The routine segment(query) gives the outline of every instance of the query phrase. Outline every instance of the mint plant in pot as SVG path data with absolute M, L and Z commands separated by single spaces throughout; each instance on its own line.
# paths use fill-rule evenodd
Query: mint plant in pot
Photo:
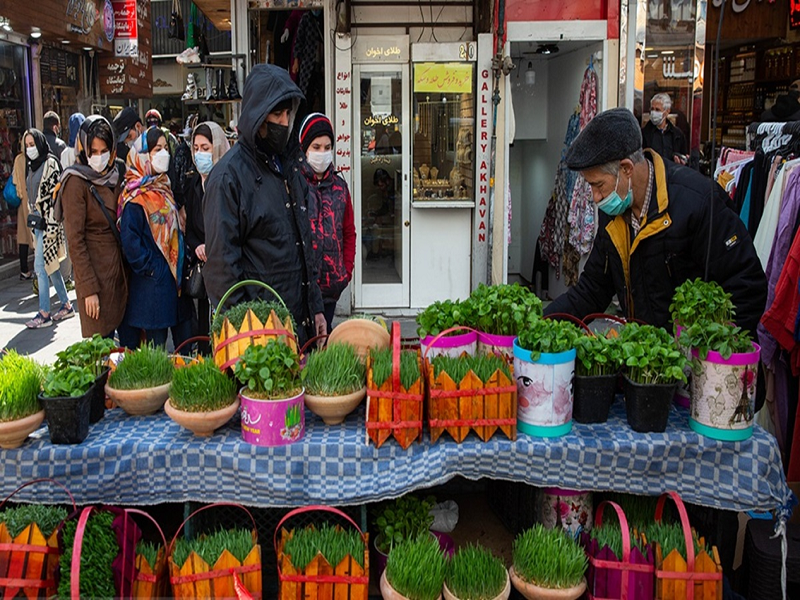
M 576 339 L 576 361 L 575 365 L 573 419 L 580 423 L 602 423 L 607 421 L 610 408 L 614 401 L 619 375 L 623 362 L 622 348 L 618 337 L 607 337 L 600 335 L 585 335 Z
M 478 351 L 498 353 L 513 361 L 513 341 L 531 319 L 542 316 L 542 303 L 534 293 L 517 283 L 511 284 L 501 284 L 489 286 L 482 283 L 471 293 L 467 301 L 471 306 L 472 323 L 467 323 L 478 330 Z
M 301 376 L 306 390 L 305 402 L 310 411 L 322 418 L 327 425 L 340 424 L 364 399 L 366 392 L 366 368 L 354 346 L 343 343 L 329 343 L 326 348 L 309 354 Z
M 38 397 L 41 389 L 42 379 L 41 368 L 31 358 L 20 356 L 16 351 L 10 350 L 0 358 L 0 448 L 9 449 L 16 448 L 22 445 L 30 433 L 38 429 L 44 419 L 45 414 Z
M 434 538 L 429 535 L 423 534 L 417 537 L 403 541 L 397 545 L 389 556 L 386 567 L 380 579 L 380 589 L 384 600 L 436 600 L 441 598 L 447 566 L 445 555 Z
M 207 359 L 176 370 L 171 383 L 169 399 L 165 402 L 165 411 L 172 420 L 201 437 L 212 436 L 215 430 L 227 423 L 236 412 L 239 406 L 236 383 L 224 373 L 211 361 Z
M 269 340 L 265 346 L 250 345 L 234 366 L 234 374 L 243 386 L 240 391 L 242 412 L 241 416 L 243 439 L 249 443 L 264 446 L 278 446 L 296 442 L 302 438 L 305 430 L 304 403 L 304 390 L 302 384 L 298 354 L 280 338 Z
M 103 362 L 115 348 L 115 342 L 96 333 L 92 338 L 82 340 L 71 345 L 63 351 L 57 353 L 56 370 L 72 365 L 90 368 L 95 376 L 95 382 L 92 387 L 92 397 L 90 419 L 90 423 L 95 423 L 103 418 L 105 410 L 105 387 L 110 369 Z
M 70 365 L 59 369 L 50 368 L 45 375 L 43 389 L 39 399 L 44 408 L 49 430 L 50 439 L 53 444 L 79 444 L 88 437 L 92 395 L 91 389 L 95 381 L 94 373 L 87 367 Z
M 137 416 L 153 414 L 162 408 L 168 397 L 171 383 L 175 369 L 173 363 L 165 349 L 147 343 L 131 353 L 127 353 L 109 376 L 105 389 L 107 395 L 128 414 Z
M 443 591 L 445 600 L 505 600 L 509 598 L 511 589 L 509 574 L 502 560 L 496 556 L 488 549 L 479 545 L 469 545 L 459 549 L 451 558 L 448 564 Z
M 688 361 L 672 336 L 663 329 L 648 325 L 640 325 L 632 323 L 625 326 L 620 333 L 620 338 L 625 365 L 625 392 L 627 420 L 633 430 L 639 432 L 662 432 L 666 429 L 670 407 L 678 383 L 687 381 L 684 371 Z
M 513 546 L 513 564 L 509 572 L 512 585 L 528 600 L 575 600 L 583 594 L 586 588 L 585 573 L 587 561 L 584 551 L 575 540 L 560 529 L 545 529 L 540 523 L 516 536 Z
M 444 331 L 456 326 L 467 326 L 474 321 L 472 302 L 468 301 L 462 302 L 458 300 L 454 301 L 448 299 L 443 301 L 436 301 L 417 315 L 416 320 L 418 326 L 417 331 L 423 353 L 430 346 L 426 356 L 431 359 L 436 356 L 443 355 L 458 357 L 464 352 L 471 354 L 475 354 L 477 347 L 477 333 L 470 331 L 454 331 L 440 338 L 434 342 L 434 338 Z

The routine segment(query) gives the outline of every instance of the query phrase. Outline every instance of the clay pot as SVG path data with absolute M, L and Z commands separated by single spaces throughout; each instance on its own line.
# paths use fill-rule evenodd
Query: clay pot
M 402 595 L 392 588 L 386 577 L 386 572 L 384 571 L 381 577 L 380 582 L 380 589 L 383 600 L 408 600 L 408 598 Z M 440 595 L 438 600 L 442 600 L 442 596 Z
M 183 427 L 190 430 L 196 435 L 202 437 L 209 437 L 219 428 L 224 425 L 231 419 L 238 409 L 240 404 L 238 396 L 233 403 L 228 406 L 214 411 L 200 412 L 192 412 L 180 410 L 173 407 L 169 399 L 166 402 L 164 406 L 165 411 L 171 419 Z
M 327 344 L 340 343 L 348 343 L 354 346 L 359 356 L 365 361 L 370 348 L 384 349 L 389 347 L 390 341 L 389 331 L 378 323 L 367 319 L 348 319 L 335 327 L 328 338 Z
M 506 583 L 504 589 L 495 597 L 491 600 L 505 600 L 509 599 L 511 587 L 510 578 L 507 572 Z M 457 596 L 453 595 L 448 588 L 445 581 L 443 592 L 444 600 L 461 600 Z
M 342 423 L 347 415 L 351 413 L 361 402 L 366 394 L 366 387 L 363 387 L 359 390 L 350 394 L 339 396 L 318 396 L 306 393 L 305 398 L 305 405 L 311 412 L 321 417 L 325 424 L 330 425 L 337 425 Z
M 171 383 L 167 383 L 162 385 L 154 387 L 135 390 L 121 390 L 115 389 L 106 384 L 105 389 L 106 394 L 110 398 L 129 415 L 135 416 L 148 415 L 153 414 L 162 408 L 168 397 Z
M 20 447 L 27 438 L 29 434 L 38 429 L 43 422 L 45 414 L 44 409 L 33 414 L 18 420 L 0 423 L 0 448 L 7 449 L 12 449 Z
M 517 576 L 513 566 L 509 569 L 510 579 L 516 590 L 528 600 L 576 600 L 583 594 L 586 589 L 586 582 L 584 578 L 579 585 L 566 589 L 553 589 L 541 587 L 523 580 Z

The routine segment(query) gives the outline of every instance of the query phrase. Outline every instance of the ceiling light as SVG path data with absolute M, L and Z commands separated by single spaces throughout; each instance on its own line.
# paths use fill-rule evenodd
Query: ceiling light
M 538 54 L 549 55 L 553 53 L 557 53 L 559 50 L 557 44 L 540 44 L 535 52 Z
M 41 30 L 37 27 L 33 27 L 31 32 L 30 37 L 34 39 L 38 39 L 41 38 L 42 34 Z
M 11 32 L 12 31 L 12 27 L 8 18 L 4 17 L 0 17 L 0 28 L 7 32 Z
M 674 54 L 674 51 L 670 50 L 666 50 L 661 52 L 662 55 L 670 55 Z
M 90 51 L 94 49 L 91 47 L 86 46 L 86 47 L 81 48 L 85 51 Z
M 533 69 L 532 62 L 533 61 L 529 61 L 527 69 L 525 75 L 525 82 L 527 86 L 531 87 L 535 85 L 536 73 Z
M 62 41 L 61 39 L 61 43 L 65 45 L 70 44 L 70 41 L 65 39 L 63 39 Z

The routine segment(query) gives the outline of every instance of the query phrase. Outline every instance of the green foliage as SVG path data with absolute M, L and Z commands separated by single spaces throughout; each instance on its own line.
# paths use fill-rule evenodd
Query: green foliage
M 20 505 L 13 508 L 8 508 L 0 513 L 0 523 L 5 523 L 11 537 L 16 537 L 26 529 L 30 524 L 34 523 L 38 526 L 45 538 L 48 538 L 68 515 L 67 510 L 61 507 L 44 505 Z
M 109 355 L 115 347 L 114 341 L 110 339 L 101 337 L 99 334 L 95 334 L 91 339 L 84 339 L 71 345 L 63 351 L 57 353 L 57 359 L 54 366 L 57 370 L 71 365 L 90 368 L 96 378 L 100 375 L 103 369 L 103 359 Z
M 418 327 L 417 332 L 419 337 L 435 336 L 445 330 L 457 325 L 467 325 L 474 322 L 473 309 L 472 304 L 468 301 L 463 302 L 457 301 L 448 300 L 436 301 L 417 315 L 416 320 Z M 459 335 L 465 332 L 457 331 L 447 335 Z
M 199 555 L 209 566 L 213 566 L 226 549 L 239 561 L 243 562 L 254 546 L 252 532 L 244 529 L 220 530 L 209 535 L 202 535 L 189 540 L 182 538 L 178 539 L 173 550 L 172 559 L 175 564 L 182 568 L 192 551 Z
M 158 558 L 158 553 L 161 546 L 153 543 L 140 540 L 136 547 L 136 554 L 143 556 L 147 563 L 151 568 L 155 569 Z
M 652 521 L 648 525 L 644 527 L 644 533 L 648 543 L 657 543 L 661 545 L 662 551 L 662 557 L 666 558 L 673 550 L 677 550 L 682 557 L 686 560 L 686 546 L 684 534 L 680 523 L 657 523 Z M 697 538 L 693 536 L 693 540 L 695 552 L 695 556 L 703 551 L 712 554 L 708 546 L 701 546 Z
M 694 280 L 688 280 L 677 287 L 670 306 L 670 310 L 673 322 L 684 327 L 688 327 L 701 320 L 722 323 L 729 323 L 734 320 L 735 308 L 731 300 L 732 296 L 724 291 L 716 282 L 704 282 L 699 277 Z
M 127 353 L 113 372 L 109 374 L 108 384 L 111 388 L 121 390 L 132 390 L 145 389 L 160 386 L 170 382 L 173 378 L 175 369 L 173 363 L 165 349 L 147 344 L 140 347 L 131 353 Z
M 278 339 L 271 339 L 265 346 L 259 345 L 253 345 L 249 346 L 234 367 L 234 373 L 237 379 L 244 385 L 257 397 L 268 399 L 280 399 L 291 398 L 301 391 L 300 365 L 297 353 L 282 341 L 283 337 Z
M 734 353 L 748 353 L 753 352 L 752 338 L 749 332 L 744 330 L 737 326 L 733 325 L 701 320 L 682 330 L 679 340 L 684 346 L 697 349 L 700 358 L 706 360 L 709 351 L 719 352 L 726 361 Z
M 190 412 L 208 412 L 218 410 L 231 405 L 237 399 L 237 384 L 218 368 L 213 361 L 208 360 L 195 363 L 175 370 L 170 389 L 170 402 L 175 409 Z
M 447 567 L 446 584 L 451 593 L 457 598 L 465 600 L 490 600 L 496 598 L 503 590 L 506 584 L 507 572 L 503 561 L 486 548 L 478 545 L 468 545 L 461 548 L 452 556 Z
M 618 493 L 607 493 L 602 495 L 602 500 L 606 500 L 614 502 L 620 506 L 624 512 L 630 528 L 640 530 L 646 525 L 652 522 L 658 501 L 658 497 L 632 494 Z M 619 529 L 619 522 L 616 512 L 610 506 L 604 509 L 603 518 L 603 525 L 616 525 Z M 664 511 L 664 516 L 666 521 L 670 516 L 668 511 Z
M 112 525 L 115 516 L 107 511 L 95 511 L 89 517 L 84 534 L 80 562 L 80 598 L 105 599 L 113 600 L 116 595 L 112 565 L 120 550 Z M 77 519 L 66 522 L 63 531 L 63 553 L 59 562 L 61 576 L 58 588 L 58 596 L 60 600 L 70 600 L 72 597 L 70 589 L 71 585 L 71 567 Z
M 370 355 L 372 359 L 373 384 L 378 388 L 387 380 L 391 377 L 392 371 L 392 348 L 384 349 L 370 349 Z M 401 384 L 405 389 L 409 389 L 420 377 L 420 369 L 417 351 L 411 350 L 402 350 L 400 356 L 400 380 Z
M 434 357 L 431 362 L 434 368 L 434 379 L 443 371 L 448 374 L 455 383 L 459 383 L 466 376 L 469 371 L 473 371 L 478 378 L 485 384 L 498 369 L 510 379 L 511 375 L 506 359 L 493 354 L 475 356 L 465 355 L 457 358 L 443 355 Z
M 87 393 L 95 381 L 95 376 L 90 368 L 71 365 L 60 369 L 52 368 L 48 370 L 45 376 L 43 388 L 43 395 L 48 398 L 79 397 Z
M 574 349 L 578 339 L 583 336 L 583 332 L 575 325 L 568 321 L 560 321 L 552 319 L 537 319 L 529 322 L 525 329 L 519 333 L 517 342 L 520 347 L 531 352 L 532 361 L 537 361 L 542 353 L 559 353 Z
M 603 526 L 593 528 L 590 533 L 590 537 L 598 542 L 598 549 L 608 546 L 615 555 L 618 560 L 622 560 L 623 545 L 622 538 L 622 534 L 618 521 L 615 525 L 604 521 Z M 646 547 L 639 535 L 634 536 L 632 531 L 628 531 L 631 541 L 631 548 L 637 547 L 644 554 L 646 551 Z M 652 513 L 650 517 L 652 521 Z
M 322 350 L 313 352 L 308 355 L 301 377 L 307 393 L 322 396 L 336 396 L 349 394 L 357 391 L 365 386 L 366 370 L 364 364 L 353 346 L 349 344 L 339 344 L 331 344 Z
M 631 323 L 623 327 L 620 333 L 620 339 L 628 377 L 633 381 L 640 384 L 667 384 L 679 381 L 687 382 L 684 368 L 688 362 L 686 356 L 682 353 L 673 337 L 663 329 L 648 325 L 639 325 L 635 323 Z
M 576 353 L 576 375 L 583 376 L 616 375 L 621 369 L 624 362 L 621 343 L 618 337 L 607 338 L 601 335 L 591 336 L 585 335 L 576 339 L 575 343 Z
M 393 589 L 410 600 L 436 600 L 441 595 L 447 567 L 446 559 L 436 539 L 427 532 L 413 539 L 406 540 L 394 547 L 387 560 L 386 573 L 387 580 Z
M 517 283 L 511 284 L 503 284 L 488 286 L 482 283 L 471 293 L 467 302 L 471 303 L 473 320 L 468 324 L 485 333 L 497 335 L 518 335 L 525 327 L 529 321 L 542 316 L 542 302 L 533 292 Z
M 304 570 L 317 554 L 321 554 L 331 566 L 336 567 L 349 555 L 363 568 L 364 560 L 365 544 L 358 532 L 352 529 L 344 530 L 325 523 L 321 528 L 309 527 L 295 531 L 293 535 L 286 543 L 284 551 L 291 559 L 293 566 L 297 569 Z
M 421 499 L 413 495 L 405 495 L 382 506 L 374 522 L 378 535 L 376 539 L 376 547 L 384 553 L 388 553 L 396 545 L 406 540 L 414 539 L 422 535 L 427 535 L 433 522 L 433 516 L 429 513 L 436 503 L 435 497 L 431 496 Z
M 20 356 L 15 350 L 9 350 L 0 360 L 0 422 L 7 422 L 22 419 L 40 411 L 41 407 L 38 398 L 42 383 L 42 368 L 29 357 Z
M 296 331 L 296 325 L 290 311 L 279 302 L 275 301 L 268 301 L 261 299 L 245 301 L 235 305 L 225 311 L 221 311 L 214 316 L 211 329 L 214 335 L 220 335 L 223 323 L 226 317 L 236 330 L 239 330 L 244 320 L 248 310 L 252 310 L 261 323 L 265 323 L 273 310 L 281 323 L 285 323 L 287 318 L 291 318 L 292 328 L 292 332 Z
M 583 578 L 587 563 L 583 549 L 570 537 L 565 534 L 562 529 L 545 529 L 540 523 L 516 536 L 513 546 L 513 563 L 516 574 L 522 579 L 537 586 L 555 589 L 564 589 L 573 587 L 579 584 Z

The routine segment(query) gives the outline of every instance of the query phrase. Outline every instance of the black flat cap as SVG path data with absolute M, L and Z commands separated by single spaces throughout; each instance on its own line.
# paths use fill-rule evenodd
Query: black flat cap
M 642 149 L 642 139 L 641 128 L 630 110 L 623 108 L 615 108 L 604 111 L 592 119 L 574 141 L 567 152 L 566 159 L 567 166 L 572 170 L 577 171 L 602 165 L 612 161 L 624 159 L 636 151 Z
M 116 115 L 112 123 L 115 134 L 116 132 L 118 144 L 119 143 L 123 142 L 127 136 L 130 129 L 134 127 L 137 122 L 141 122 L 141 119 L 137 111 L 131 107 L 126 107 Z

